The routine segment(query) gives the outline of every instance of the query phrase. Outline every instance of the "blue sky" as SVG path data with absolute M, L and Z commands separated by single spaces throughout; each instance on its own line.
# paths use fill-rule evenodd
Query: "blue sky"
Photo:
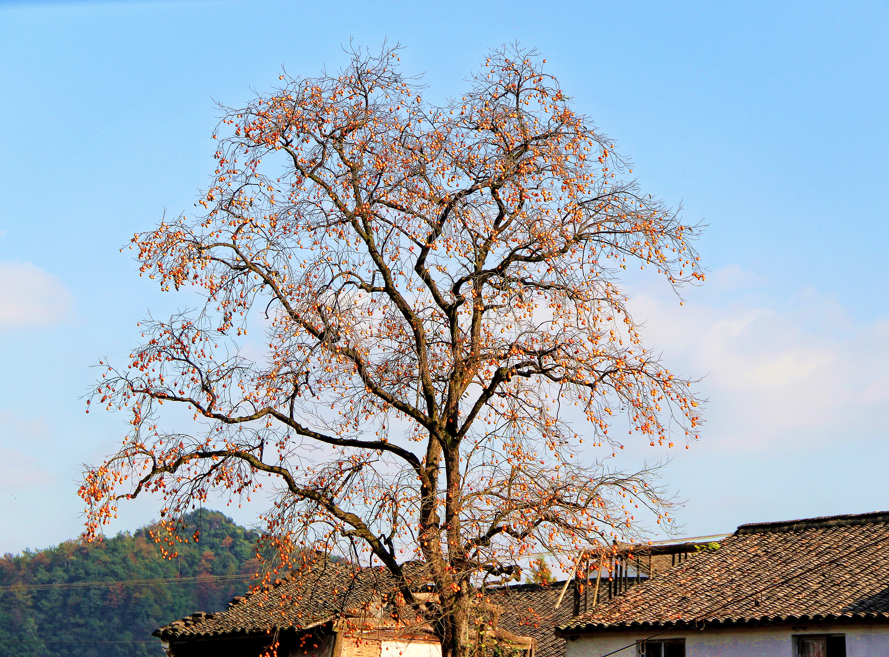
M 212 170 L 214 99 L 235 106 L 275 84 L 282 65 L 295 76 L 342 64 L 348 41 L 377 48 L 385 38 L 405 45 L 401 63 L 408 72 L 425 73 L 431 99 L 458 93 L 489 47 L 515 41 L 538 48 L 575 103 L 634 161 L 642 187 L 709 226 L 698 247 L 711 274 L 702 288 L 689 291 L 682 307 L 661 281 L 641 276 L 627 282 L 636 319 L 647 321 L 647 346 L 663 352 L 672 369 L 703 377 L 701 390 L 710 400 L 703 439 L 688 450 L 679 450 L 665 472 L 665 482 L 686 504 L 679 517 L 688 536 L 730 531 L 739 523 L 889 508 L 883 479 L 888 453 L 884 415 L 889 403 L 889 159 L 889 7 L 886 3 L 628 2 L 374 2 L 0 2 L 0 125 L 4 126 L 0 174 L 0 519 L 0 552 L 43 547 L 77 535 L 82 507 L 75 493 L 83 465 L 112 452 L 125 430 L 122 416 L 85 413 L 81 397 L 94 377 L 98 357 L 124 358 L 139 336 L 135 324 L 150 309 L 159 316 L 194 301 L 161 293 L 137 275 L 130 254 L 118 251 L 133 233 L 150 228 L 167 212 L 189 211 Z M 153 518 L 154 504 L 141 501 L 123 509 L 118 528 L 134 527 Z M 627 462 L 671 455 L 644 447 L 628 448 Z M 233 512 L 247 523 L 252 509 Z

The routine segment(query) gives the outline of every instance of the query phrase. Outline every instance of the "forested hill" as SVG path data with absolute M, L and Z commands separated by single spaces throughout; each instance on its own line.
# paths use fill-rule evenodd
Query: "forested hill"
M 256 536 L 219 512 L 205 511 L 189 515 L 189 527 L 200 531 L 199 540 L 177 545 L 178 557 L 164 560 L 147 527 L 90 544 L 79 540 L 66 542 L 54 548 L 0 558 L 0 657 L 163 656 L 159 641 L 149 635 L 155 628 L 196 611 L 214 612 L 224 609 L 229 599 L 244 592 L 255 569 L 254 553 Z M 96 582 L 115 582 L 99 586 Z

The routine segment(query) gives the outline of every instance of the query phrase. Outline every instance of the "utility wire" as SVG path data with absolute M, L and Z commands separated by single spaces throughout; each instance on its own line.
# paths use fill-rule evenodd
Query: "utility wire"
M 134 580 L 48 584 L 0 586 L 0 592 L 22 590 L 66 590 L 70 589 L 119 586 L 130 586 L 205 582 L 244 581 L 252 578 L 245 575 L 220 575 L 218 576 L 163 578 Z M 764 593 L 865 549 L 886 541 L 885 536 L 853 549 L 836 557 L 819 563 L 782 580 L 707 610 L 690 619 L 682 621 L 684 626 L 702 621 L 707 622 L 704 617 L 744 600 Z M 155 641 L 122 640 L 118 641 L 53 641 L 49 640 L 25 641 L 8 641 L 0 640 L 0 644 L 151 644 Z M 601 657 L 609 657 L 636 646 L 639 642 L 632 642 Z M 676 629 L 671 627 L 651 635 L 641 641 L 648 641 Z M 711 538 L 707 536 L 694 538 Z
M 717 539 L 722 540 L 732 535 L 732 532 L 723 533 L 699 536 L 693 536 L 672 538 L 654 541 L 648 541 L 636 543 L 625 543 L 625 546 L 640 549 L 638 551 L 642 552 L 647 548 L 658 546 L 665 546 L 680 545 L 686 543 L 702 542 L 707 539 Z M 526 552 L 521 555 L 524 557 L 552 557 L 581 555 L 589 552 L 589 549 L 581 548 L 561 550 Z M 609 551 L 612 546 L 605 545 L 604 548 Z
M 66 641 L 48 640 L 0 640 L 0 644 L 66 644 L 89 645 L 124 644 L 156 644 L 158 641 L 136 640 L 100 641 L 76 641 L 70 640 Z
M 96 588 L 122 586 L 146 586 L 166 584 L 188 584 L 202 582 L 230 582 L 245 581 L 253 578 L 246 575 L 213 575 L 209 576 L 178 577 L 166 578 L 140 579 L 113 581 L 68 582 L 40 584 L 17 584 L 0 586 L 0 593 L 6 592 L 48 590 L 69 590 L 85 588 Z M 723 534 L 718 534 L 709 536 L 689 537 L 679 539 L 683 542 L 727 536 Z M 544 552 L 527 553 L 525 556 L 554 556 L 550 553 Z M 651 544 L 656 545 L 667 543 L 671 541 L 658 541 Z
M 253 578 L 248 575 L 211 575 L 207 576 L 179 577 L 167 578 L 139 579 L 112 581 L 68 582 L 45 584 L 19 584 L 0 586 L 0 593 L 7 592 L 42 590 L 67 590 L 87 588 L 95 588 L 125 586 L 144 586 L 174 584 L 189 584 L 203 582 L 229 582 L 246 581 Z

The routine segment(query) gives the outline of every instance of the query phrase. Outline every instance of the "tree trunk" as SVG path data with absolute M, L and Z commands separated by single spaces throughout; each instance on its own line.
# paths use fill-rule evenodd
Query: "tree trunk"
M 444 616 L 438 623 L 437 633 L 441 642 L 442 657 L 470 657 L 472 645 L 469 632 L 470 618 L 467 607 L 467 600 L 463 595 L 458 598 L 452 598 L 447 605 L 443 605 Z

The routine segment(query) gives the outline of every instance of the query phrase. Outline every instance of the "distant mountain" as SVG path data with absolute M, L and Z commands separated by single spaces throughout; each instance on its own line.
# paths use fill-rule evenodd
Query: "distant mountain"
M 237 525 L 222 513 L 206 510 L 189 515 L 190 531 L 200 531 L 198 543 L 193 540 L 176 545 L 177 557 L 166 561 L 149 533 L 151 526 L 91 544 L 76 539 L 51 548 L 0 557 L 0 657 L 134 657 L 162 655 L 159 641 L 149 635 L 155 628 L 196 611 L 214 612 L 224 609 L 229 599 L 244 592 L 258 566 L 254 558 L 257 534 Z M 95 587 L 94 582 L 117 582 Z M 136 580 L 156 580 L 142 584 Z

